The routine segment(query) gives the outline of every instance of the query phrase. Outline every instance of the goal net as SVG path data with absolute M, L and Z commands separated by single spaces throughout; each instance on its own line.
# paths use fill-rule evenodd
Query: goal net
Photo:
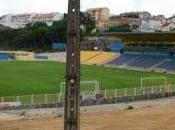
M 140 87 L 143 88 L 158 87 L 167 87 L 167 78 L 165 77 L 142 77 L 140 80 Z
M 80 84 L 80 92 L 93 92 L 97 93 L 99 90 L 99 82 L 97 81 L 81 81 Z M 65 89 L 66 83 L 65 82 L 61 82 L 60 87 L 60 93 L 63 93 L 61 94 L 65 93 Z

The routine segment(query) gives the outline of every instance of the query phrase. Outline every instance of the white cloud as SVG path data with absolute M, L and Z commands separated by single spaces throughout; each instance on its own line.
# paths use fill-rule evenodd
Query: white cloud
M 37 0 L 0 0 L 0 11 L 1 15 L 3 13 L 16 13 L 33 12 L 51 12 L 53 11 L 66 12 L 67 8 L 67 0 Z
M 175 0 L 143 0 L 145 1 L 141 0 L 143 1 L 139 8 L 139 10 L 146 10 L 150 12 L 152 12 L 152 13 L 157 15 L 158 14 L 163 14 L 167 16 L 173 16 L 171 15 L 175 14 L 175 7 L 174 9 L 175 5 Z
M 149 11 L 154 14 L 164 14 L 167 16 L 169 16 L 175 13 L 175 7 L 174 9 L 175 4 L 175 0 L 166 0 L 168 1 L 162 0 L 81 0 L 81 8 L 82 10 L 86 10 L 87 8 L 100 7 L 98 6 L 102 7 L 104 6 L 110 8 L 112 14 L 113 13 L 118 14 L 122 12 L 129 11 L 142 11 L 144 10 Z M 35 12 L 66 12 L 67 10 L 67 6 L 68 0 L 0 0 L 0 15 L 2 15 L 8 13 L 16 13 Z

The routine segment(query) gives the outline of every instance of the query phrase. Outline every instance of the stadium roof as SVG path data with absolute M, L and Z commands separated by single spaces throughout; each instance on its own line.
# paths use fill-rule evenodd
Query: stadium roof
M 175 32 L 170 32 L 164 33 L 160 32 L 152 33 L 136 33 L 130 32 L 128 33 L 105 33 L 99 34 L 95 36 L 91 36 L 93 37 L 105 39 L 112 41 L 119 40 L 126 42 L 151 42 L 149 43 L 158 42 L 167 42 L 175 44 Z

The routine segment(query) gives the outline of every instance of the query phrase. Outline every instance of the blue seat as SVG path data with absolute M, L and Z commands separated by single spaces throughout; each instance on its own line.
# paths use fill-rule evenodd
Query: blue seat
M 175 71 L 175 60 L 173 59 L 168 60 L 170 61 L 165 61 L 165 62 L 158 66 L 158 68 L 169 70 L 172 71 L 170 70 Z
M 132 66 L 136 67 L 143 68 L 147 69 L 152 67 L 160 63 L 164 60 L 165 60 L 165 57 L 159 56 L 146 55 L 142 55 L 144 56 L 141 56 L 129 63 L 128 66 Z
M 164 56 L 154 55 L 149 55 L 133 54 L 124 54 L 120 56 L 120 57 L 113 60 L 107 63 L 109 64 L 118 65 L 116 66 L 124 65 L 138 68 L 142 68 L 147 69 L 152 67 L 160 63 L 168 57 Z
M 137 55 L 132 54 L 134 55 L 132 55 L 128 54 L 124 54 L 120 56 L 121 57 L 116 58 L 113 60 L 109 62 L 108 63 L 108 64 L 121 65 L 125 64 L 134 59 L 139 56 Z

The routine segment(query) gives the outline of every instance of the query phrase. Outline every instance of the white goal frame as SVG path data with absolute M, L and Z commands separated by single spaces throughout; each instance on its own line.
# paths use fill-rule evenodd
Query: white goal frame
M 164 84 L 162 84 L 164 88 L 165 87 L 166 89 L 167 85 L 167 77 L 141 77 L 140 82 L 140 87 L 143 88 L 145 87 L 143 86 L 144 80 L 151 80 L 155 79 L 156 80 L 160 80 L 160 78 L 163 82 L 164 80 Z M 149 86 L 152 87 L 156 87 L 154 86 Z
M 81 91 L 81 84 L 94 84 L 94 88 L 93 92 L 97 93 L 98 91 L 99 93 L 100 89 L 99 82 L 95 80 L 96 81 L 80 81 L 80 93 Z M 65 87 L 66 83 L 65 82 L 61 82 L 60 87 L 60 93 L 65 92 Z M 90 92 L 92 92 L 91 90 Z

